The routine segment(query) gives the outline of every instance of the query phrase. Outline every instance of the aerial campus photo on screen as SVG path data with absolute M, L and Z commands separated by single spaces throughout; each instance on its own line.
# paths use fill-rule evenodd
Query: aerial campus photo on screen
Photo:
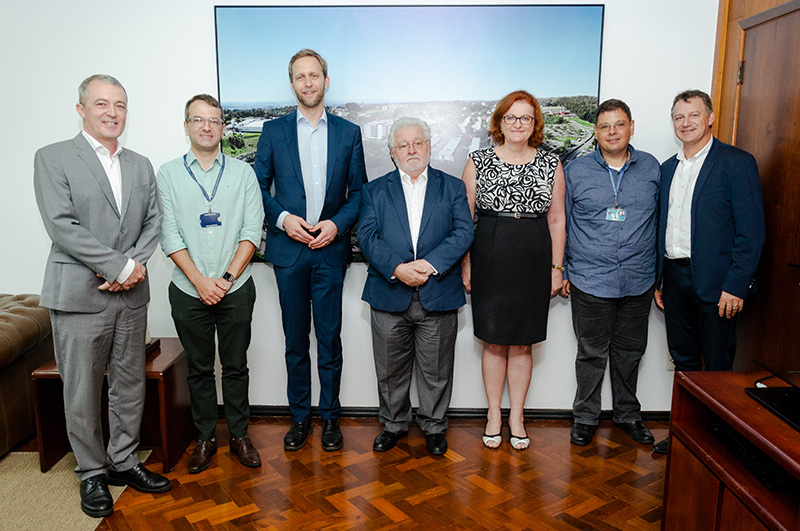
M 431 166 L 460 177 L 470 152 L 491 145 L 487 132 L 491 115 L 498 100 L 513 90 L 524 89 L 536 96 L 542 107 L 545 124 L 544 149 L 558 154 L 564 164 L 594 149 L 593 122 L 598 99 L 603 17 L 603 6 L 397 6 L 257 7 L 217 6 L 216 13 L 219 94 L 227 127 L 223 151 L 252 164 L 264 123 L 295 111 L 296 102 L 288 77 L 288 61 L 300 48 L 313 48 L 327 60 L 330 85 L 325 98 L 327 112 L 347 119 L 361 127 L 369 180 L 395 169 L 387 148 L 388 133 L 394 120 L 406 115 L 423 119 L 432 127 Z M 315 28 L 313 32 L 296 31 L 299 26 Z

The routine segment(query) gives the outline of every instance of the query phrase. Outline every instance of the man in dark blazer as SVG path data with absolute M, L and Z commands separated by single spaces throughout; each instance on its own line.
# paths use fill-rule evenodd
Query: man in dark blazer
M 83 119 L 83 131 L 73 139 L 40 148 L 34 160 L 34 185 L 38 207 L 52 244 L 46 267 L 40 305 L 50 308 L 56 359 L 63 382 L 68 437 L 78 463 L 75 472 L 81 480 L 81 509 L 92 517 L 110 516 L 114 504 L 107 485 L 129 485 L 143 492 L 163 492 L 172 488 L 169 480 L 144 468 L 136 455 L 145 396 L 145 335 L 149 289 L 145 266 L 158 242 L 162 214 L 153 168 L 147 159 L 121 146 L 118 140 L 126 125 L 127 93 L 114 77 L 95 74 L 80 84 L 77 111 Z M 101 394 L 106 367 L 108 375 L 109 442 L 107 448 L 103 441 Z
M 415 365 L 419 395 L 417 421 L 426 437 L 426 447 L 431 454 L 440 455 L 446 452 L 447 411 L 451 397 L 455 342 L 458 323 L 457 310 L 465 304 L 460 261 L 473 241 L 473 226 L 463 181 L 430 167 L 430 130 L 425 122 L 412 118 L 402 118 L 394 122 L 389 135 L 389 150 L 398 169 L 365 185 L 361 195 L 361 212 L 358 235 L 359 244 L 370 265 L 362 299 L 370 304 L 374 356 L 378 381 L 380 410 L 379 417 L 384 429 L 375 439 L 373 449 L 380 452 L 390 450 L 409 430 L 412 414 L 409 392 L 412 371 Z
M 311 430 L 311 371 L 309 349 L 312 308 L 317 342 L 317 360 L 320 383 L 319 413 L 322 418 L 322 448 L 328 452 L 342 448 L 343 439 L 338 422 L 341 407 L 339 397 L 342 364 L 341 323 L 343 279 L 351 256 L 349 231 L 358 218 L 360 191 L 366 175 L 360 128 L 344 119 L 325 113 L 324 95 L 329 83 L 326 61 L 315 51 L 304 49 L 293 56 L 289 64 L 290 82 L 298 101 L 298 111 L 265 123 L 258 145 L 254 168 L 261 186 L 268 225 L 265 258 L 273 264 L 277 282 L 286 342 L 285 353 L 288 377 L 287 392 L 293 422 L 284 439 L 284 449 L 291 451 L 302 448 Z
M 732 370 L 736 346 L 735 317 L 743 310 L 744 302 L 752 288 L 765 237 L 763 205 L 757 165 L 753 156 L 738 148 L 723 143 L 713 137 L 711 127 L 715 118 L 709 96 L 698 89 L 679 93 L 673 101 L 672 116 L 675 133 L 682 144 L 682 150 L 661 165 L 660 212 L 658 242 L 656 304 L 665 311 L 668 346 L 677 371 Z M 657 451 L 667 451 L 663 440 L 653 448 Z

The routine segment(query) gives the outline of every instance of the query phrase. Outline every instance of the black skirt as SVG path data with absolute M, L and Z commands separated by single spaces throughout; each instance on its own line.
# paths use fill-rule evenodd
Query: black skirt
M 530 345 L 546 339 L 547 323 L 550 301 L 552 250 L 550 234 L 546 217 L 517 219 L 509 217 L 492 217 L 479 215 L 471 255 L 471 301 L 475 336 L 485 342 L 501 345 Z

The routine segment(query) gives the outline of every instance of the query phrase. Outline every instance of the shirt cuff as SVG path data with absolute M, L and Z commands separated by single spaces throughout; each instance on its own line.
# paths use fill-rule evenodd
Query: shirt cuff
M 283 224 L 283 223 L 285 219 L 289 214 L 289 212 L 287 211 L 283 211 L 278 217 L 276 224 L 279 229 L 285 231 Z
M 135 267 L 135 261 L 129 258 L 127 263 L 123 269 L 117 277 L 116 280 L 119 284 L 123 284 L 129 277 L 133 271 Z

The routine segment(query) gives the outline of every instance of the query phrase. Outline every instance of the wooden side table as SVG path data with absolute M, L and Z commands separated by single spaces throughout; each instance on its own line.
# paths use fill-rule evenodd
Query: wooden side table
M 187 382 L 188 367 L 184 350 L 177 338 L 155 339 L 148 347 L 146 365 L 146 396 L 140 438 L 140 446 L 160 450 L 164 473 L 171 471 L 194 436 L 195 430 L 191 416 L 189 392 Z M 62 381 L 54 359 L 38 368 L 33 373 L 37 435 L 41 471 L 46 472 L 70 450 L 66 429 Z M 107 400 L 107 380 L 104 384 L 103 398 L 105 414 L 103 418 L 104 438 L 108 441 Z

